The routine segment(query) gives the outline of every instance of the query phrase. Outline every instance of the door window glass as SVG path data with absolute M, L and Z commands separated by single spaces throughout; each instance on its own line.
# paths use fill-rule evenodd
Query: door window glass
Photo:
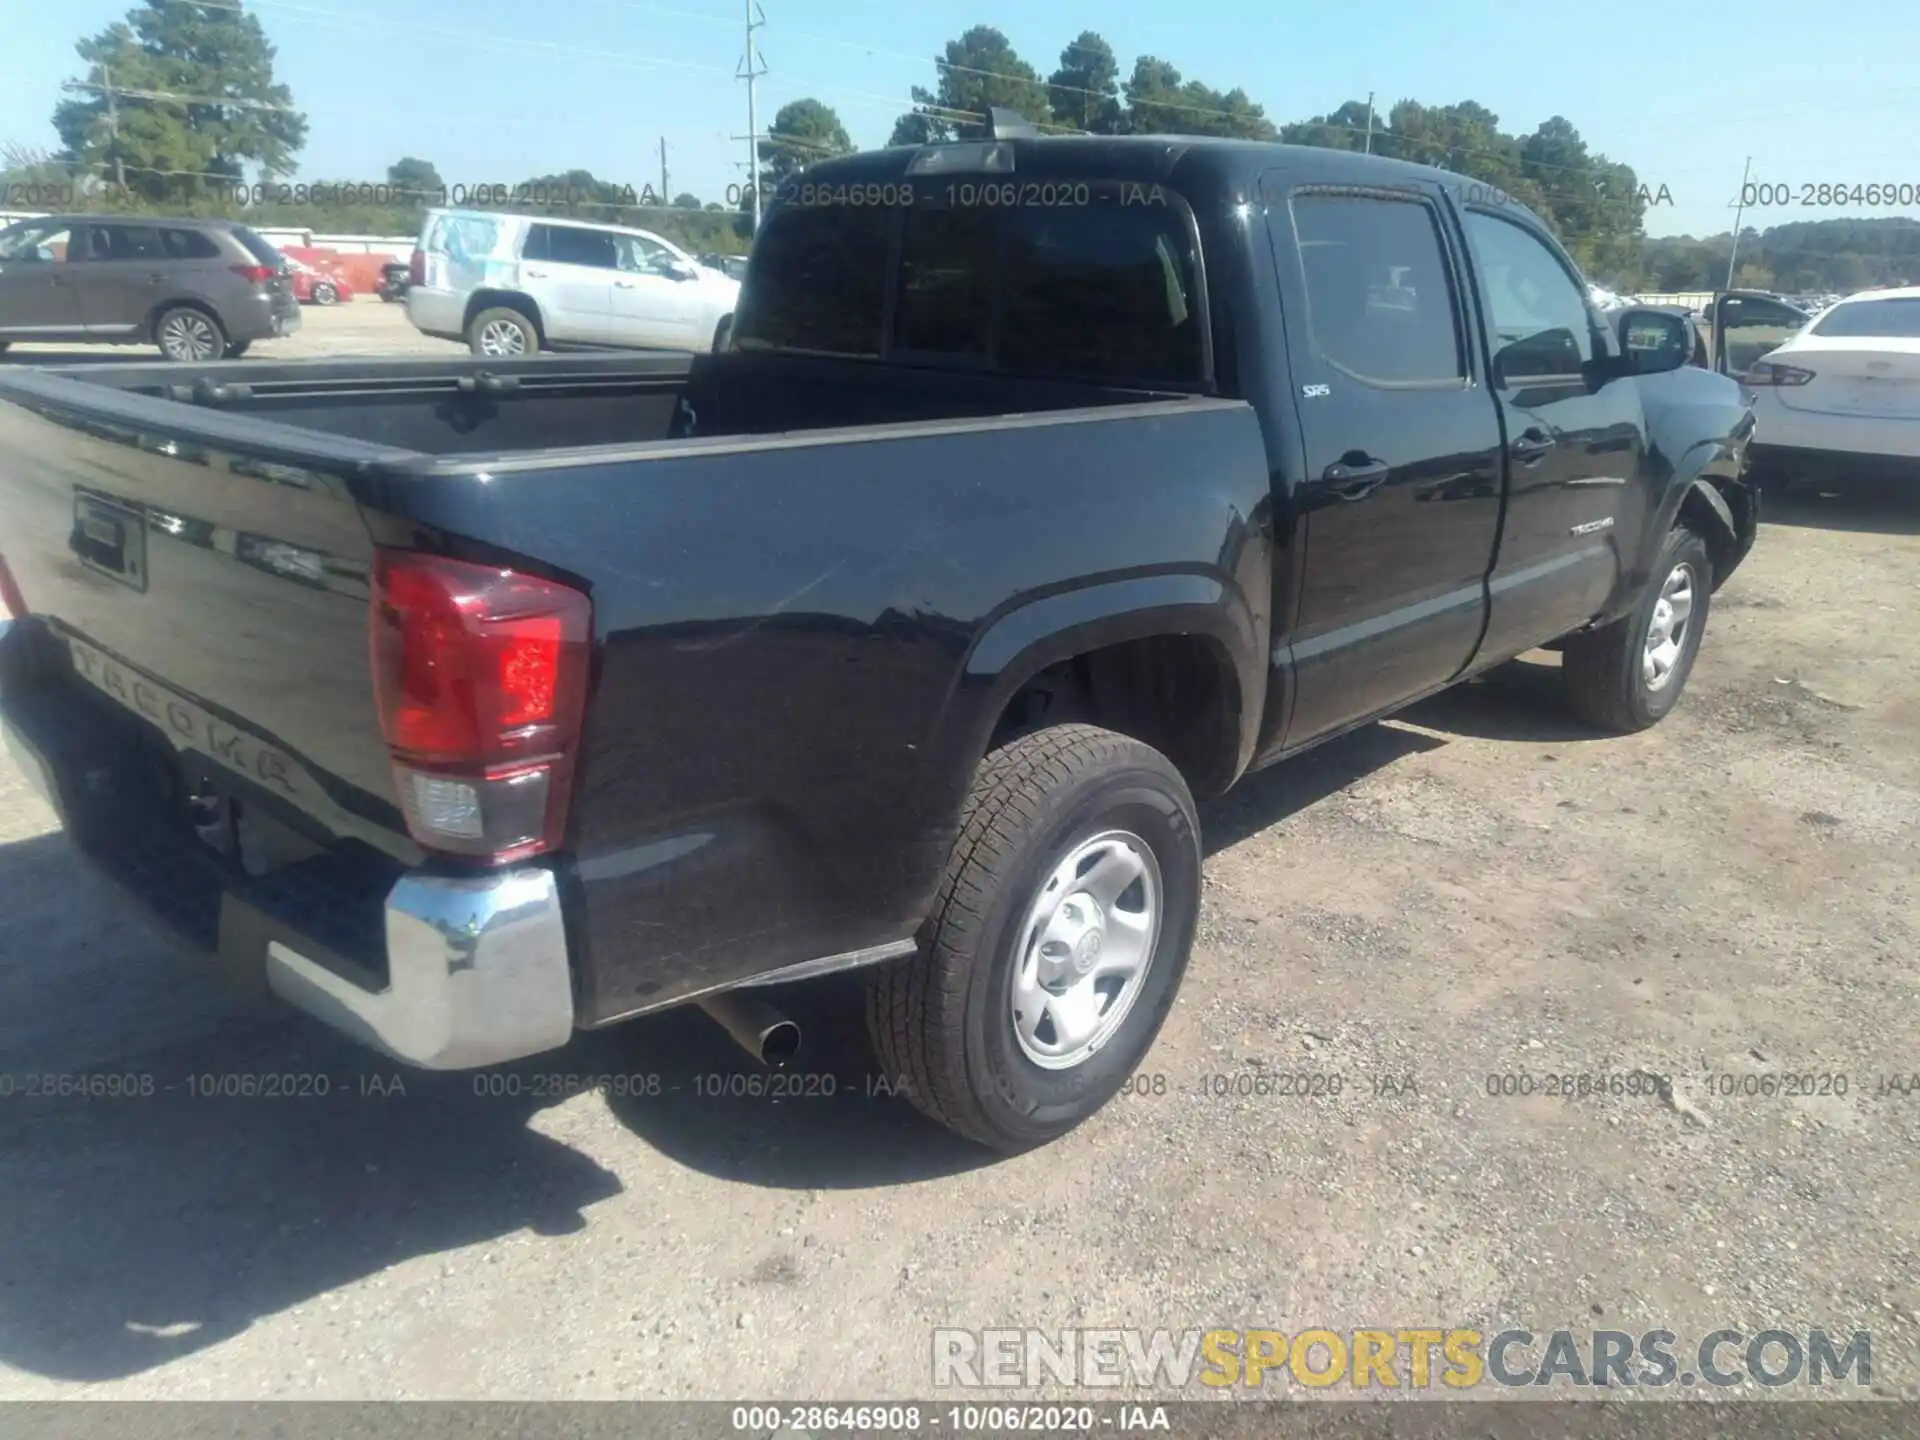
M 1387 384 L 1462 380 L 1466 377 L 1453 291 L 1434 211 L 1421 201 L 1306 192 L 1293 197 L 1292 212 L 1304 270 L 1312 344 L 1324 360 L 1356 379 Z
M 156 261 L 165 257 L 159 229 L 152 226 L 115 223 L 91 226 L 91 259 L 107 261 Z
M 57 222 L 34 222 L 0 232 L 0 260 L 30 262 L 35 261 L 62 262 L 66 259 L 72 232 L 68 224 Z
M 673 274 L 676 258 L 664 245 L 642 236 L 622 235 L 616 237 L 619 254 L 620 268 L 626 272 L 668 277 Z
M 546 230 L 544 258 L 551 262 L 577 265 L 610 270 L 619 268 L 619 251 L 615 237 L 611 232 L 564 226 L 535 226 L 535 231 Z
M 180 229 L 166 229 L 161 232 L 163 249 L 170 259 L 184 260 L 218 259 L 220 253 L 218 247 L 210 237 L 199 231 Z
M 1517 223 L 1471 210 L 1464 221 L 1491 315 L 1495 375 L 1508 382 L 1577 376 L 1594 357 L 1591 317 L 1582 288 L 1545 243 Z

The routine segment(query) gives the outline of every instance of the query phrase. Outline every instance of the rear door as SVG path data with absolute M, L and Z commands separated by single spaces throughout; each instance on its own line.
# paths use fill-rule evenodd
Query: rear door
M 182 294 L 168 264 L 160 227 L 151 223 L 117 222 L 90 224 L 74 270 L 81 316 L 89 337 L 133 339 L 145 318 L 161 302 Z
M 1491 614 L 1483 653 L 1501 659 L 1578 627 L 1598 613 L 1612 596 L 1623 566 L 1620 539 L 1639 535 L 1649 497 L 1637 483 L 1645 466 L 1644 414 L 1633 376 L 1598 383 L 1596 360 L 1608 343 L 1575 268 L 1541 228 L 1514 206 L 1467 206 L 1462 211 L 1488 341 L 1490 380 L 1500 408 L 1508 456 L 1507 508 L 1490 589 Z
M 1458 675 L 1475 654 L 1486 617 L 1485 584 L 1500 524 L 1501 440 L 1498 415 L 1473 354 L 1466 287 L 1438 189 L 1421 183 L 1377 189 L 1298 183 L 1271 171 L 1262 183 L 1294 374 L 1307 477 L 1299 505 L 1306 529 L 1306 556 L 1291 643 L 1297 697 L 1283 743 L 1298 745 L 1380 711 Z
M 705 313 L 701 285 L 680 273 L 678 256 L 658 242 L 642 235 L 622 234 L 615 237 L 620 259 L 619 273 L 614 277 L 610 300 L 609 340 L 613 343 L 642 347 L 695 348 L 701 321 Z
M 614 282 L 620 269 L 619 251 L 614 232 L 577 226 L 537 223 L 531 225 L 521 257 L 522 288 L 538 304 L 548 340 L 603 345 L 611 341 Z
M 0 337 L 18 341 L 80 332 L 82 324 L 70 261 L 76 229 L 63 221 L 33 221 L 0 234 Z

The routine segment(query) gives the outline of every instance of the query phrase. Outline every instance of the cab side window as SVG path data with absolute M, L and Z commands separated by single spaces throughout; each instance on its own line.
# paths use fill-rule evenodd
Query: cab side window
M 1595 356 L 1591 314 L 1579 283 L 1547 245 L 1520 224 L 1477 211 L 1467 211 L 1464 223 L 1489 309 L 1495 376 L 1503 383 L 1578 378 Z
M 1292 211 L 1306 286 L 1308 322 L 1313 345 L 1323 360 L 1355 380 L 1380 385 L 1463 381 L 1466 376 L 1452 287 L 1433 209 L 1421 200 L 1305 191 L 1293 196 Z

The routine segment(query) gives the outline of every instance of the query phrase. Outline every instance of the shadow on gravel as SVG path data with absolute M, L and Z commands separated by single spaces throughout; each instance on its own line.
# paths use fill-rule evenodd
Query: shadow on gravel
M 1522 658 L 1495 667 L 1473 680 L 1434 695 L 1400 713 L 1399 719 L 1458 736 L 1511 741 L 1563 744 L 1584 743 L 1608 738 L 1604 733 L 1580 721 L 1567 707 L 1558 660 Z
M 529 1128 L 539 1111 L 596 1088 L 615 1119 L 675 1162 L 723 1178 L 764 1186 L 822 1188 L 892 1185 L 990 1163 L 996 1158 L 935 1128 L 870 1073 L 856 976 L 833 977 L 782 997 L 808 1033 L 797 1071 L 777 1077 L 755 1066 L 704 1014 L 688 1009 L 580 1037 L 564 1050 L 491 1071 L 439 1074 L 398 1066 L 285 1009 L 240 997 L 196 958 L 172 951 L 88 874 L 59 834 L 0 846 L 0 1360 L 0 1364 L 75 1382 L 126 1377 L 223 1341 L 268 1316 L 409 1260 L 533 1232 L 550 1236 L 586 1231 L 586 1208 L 623 1193 L 617 1177 L 584 1152 Z
M 1838 490 L 1826 489 L 1810 482 L 1799 483 L 1786 490 L 1770 489 L 1765 496 L 1761 512 L 1763 525 L 1773 524 L 1861 533 L 1909 535 L 1920 534 L 1920 466 L 1912 484 L 1863 483 Z

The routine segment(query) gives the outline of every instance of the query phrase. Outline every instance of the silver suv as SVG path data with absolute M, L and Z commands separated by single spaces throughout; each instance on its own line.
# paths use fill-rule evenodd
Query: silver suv
M 232 221 L 82 215 L 33 218 L 0 229 L 0 351 L 13 342 L 102 343 L 153 343 L 169 360 L 200 361 L 241 356 L 254 340 L 291 334 L 302 322 L 283 258 L 271 244 L 243 224 Z
M 535 216 L 456 210 L 427 211 L 406 299 L 410 320 L 424 334 L 466 341 L 474 353 L 500 357 L 568 347 L 655 348 L 703 352 L 723 347 L 739 294 L 739 282 L 699 263 L 660 236 L 627 227 Z

